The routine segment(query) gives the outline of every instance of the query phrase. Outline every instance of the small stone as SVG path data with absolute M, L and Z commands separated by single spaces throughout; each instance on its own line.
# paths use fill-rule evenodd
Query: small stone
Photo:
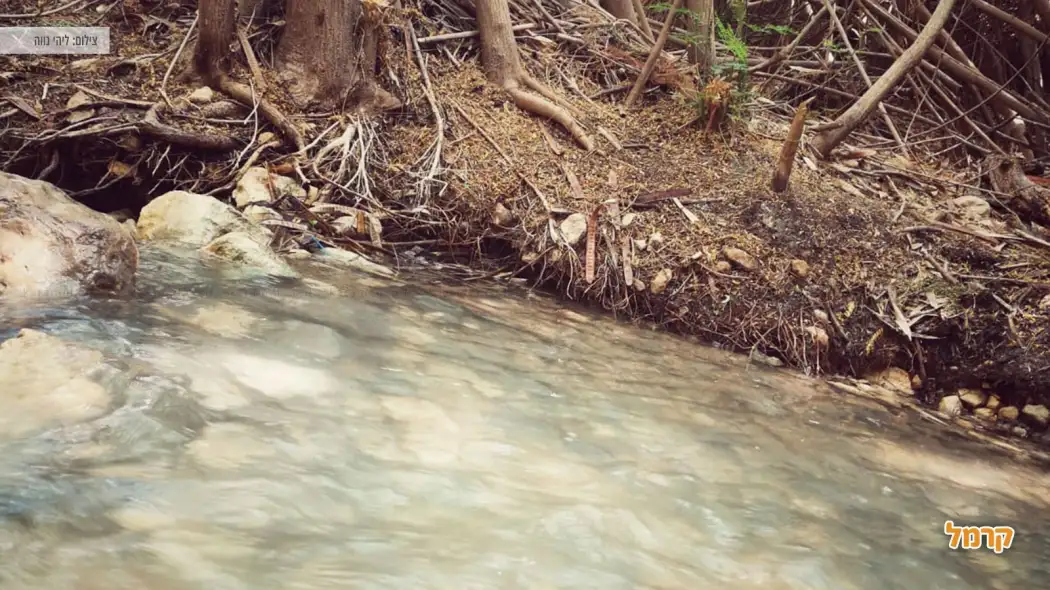
M 753 349 L 748 357 L 753 361 L 773 367 L 780 367 L 784 366 L 784 362 L 780 359 L 774 356 L 766 355 L 760 352 L 756 349 Z
M 964 216 L 974 219 L 980 219 L 988 216 L 990 212 L 990 204 L 984 199 L 980 197 L 972 195 L 968 195 L 955 198 L 950 202 L 952 207 Z
M 576 245 L 583 237 L 586 233 L 587 229 L 587 219 L 585 215 L 581 213 L 574 213 L 563 220 L 560 225 L 560 229 L 570 247 Z
M 645 251 L 648 245 L 647 240 L 643 239 L 633 239 L 633 244 L 635 248 L 640 251 Z
M 243 211 L 244 217 L 253 223 L 258 224 L 266 220 L 280 220 L 282 216 L 271 208 L 259 205 L 249 205 Z
M 633 221 L 637 218 L 637 213 L 631 212 L 624 214 L 620 221 L 620 226 L 623 228 L 630 226 Z
M 960 415 L 962 412 L 963 407 L 962 402 L 958 396 L 950 395 L 943 398 L 939 401 L 938 411 L 946 416 L 953 417 Z
M 957 393 L 958 397 L 962 400 L 965 405 L 970 408 L 975 408 L 983 406 L 987 400 L 987 394 L 980 390 L 974 389 L 960 389 Z
M 205 104 L 211 102 L 214 97 L 214 92 L 209 86 L 202 86 L 188 95 L 188 100 L 193 103 L 198 104 Z
M 265 167 L 251 167 L 237 183 L 233 191 L 233 196 L 236 206 L 241 209 L 255 203 L 268 203 L 286 194 L 301 199 L 306 198 L 306 192 L 293 178 L 270 173 Z
M 1044 310 L 1050 309 L 1050 293 L 1041 299 L 1038 305 L 1039 309 Z
M 1020 414 L 1019 408 L 1012 406 L 1006 406 L 999 409 L 998 414 L 999 418 L 1004 420 L 1011 421 L 1017 420 Z
M 922 388 L 923 382 L 922 378 L 918 375 L 913 375 L 911 378 L 911 386 L 914 391 L 918 391 Z
M 668 284 L 673 277 L 673 273 L 671 269 L 666 268 L 659 271 L 653 279 L 650 286 L 650 291 L 654 294 L 660 294 L 665 290 Z
M 866 377 L 868 381 L 894 391 L 910 395 L 913 391 L 911 378 L 906 370 L 896 367 L 889 367 L 882 371 Z
M 72 112 L 66 117 L 66 121 L 70 123 L 77 123 L 89 119 L 95 115 L 96 113 L 95 109 L 88 108 L 86 109 L 78 109 Z
M 734 247 L 726 247 L 723 251 L 724 256 L 734 265 L 743 270 L 751 271 L 757 268 L 757 262 L 755 258 L 745 251 Z
M 979 407 L 974 410 L 974 416 L 982 420 L 989 421 L 994 421 L 996 417 L 996 413 L 995 410 L 990 408 L 986 406 L 987 407 Z
M 1040 427 L 1046 427 L 1050 421 L 1050 409 L 1043 405 L 1026 404 L 1023 408 L 1021 413 L 1025 418 L 1027 422 Z
M 829 337 L 826 331 L 820 327 L 812 326 L 808 326 L 804 329 L 811 337 L 818 348 L 827 348 L 829 344 Z
M 715 263 L 714 268 L 716 272 L 723 273 L 727 273 L 731 270 L 731 266 L 729 262 L 722 260 L 720 260 Z
M 287 258 L 297 260 L 303 260 L 311 258 L 314 254 L 304 249 L 298 248 L 287 252 L 285 255 Z
M 828 316 L 826 312 L 822 310 L 818 309 L 813 311 L 814 317 L 819 321 L 824 324 L 826 324 L 830 321 Z
M 985 405 L 988 408 L 994 411 L 1000 407 L 1000 398 L 996 395 L 990 395 Z
M 356 215 L 346 215 L 336 219 L 330 223 L 339 235 L 356 234 L 358 229 L 357 222 L 358 219 Z
M 78 91 L 70 97 L 66 104 L 66 109 L 75 109 L 83 105 L 90 103 L 91 101 L 90 97 L 82 91 Z
M 86 58 L 73 61 L 68 64 L 70 69 L 77 70 L 86 70 L 91 68 L 100 62 L 102 58 Z
M 257 140 L 259 144 L 264 144 L 270 142 L 276 138 L 275 134 L 267 131 L 260 134 L 259 135 Z
M 642 280 L 635 278 L 632 285 L 635 290 L 640 292 L 646 290 L 646 285 Z
M 648 246 L 650 247 L 654 245 L 662 244 L 664 242 L 664 238 L 661 232 L 658 231 L 651 234 L 648 239 Z
M 1028 430 L 1021 426 L 1015 426 L 1011 429 L 1011 433 L 1018 437 L 1022 438 L 1026 438 L 1028 435 Z
M 515 221 L 515 217 L 511 211 L 506 206 L 501 203 L 496 203 L 492 210 L 491 220 L 492 224 L 499 227 L 509 227 Z
M 800 278 L 806 278 L 809 274 L 809 266 L 806 261 L 799 259 L 791 260 L 790 267 L 791 272 Z

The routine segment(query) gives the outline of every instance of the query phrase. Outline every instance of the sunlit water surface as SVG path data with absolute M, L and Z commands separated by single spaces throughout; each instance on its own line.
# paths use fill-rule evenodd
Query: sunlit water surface
M 0 371 L 0 589 L 67 590 L 583 589 L 995 589 L 1050 586 L 1050 477 L 932 429 L 912 416 L 844 397 L 800 376 L 757 368 L 734 356 L 490 286 L 392 283 L 307 264 L 303 274 L 331 285 L 246 278 L 203 267 L 191 256 L 145 250 L 139 292 L 132 300 L 49 302 L 2 308 L 6 339 L 32 327 L 72 344 L 58 350 L 39 344 Z M 1009 524 L 1018 530 L 1011 550 L 950 551 L 942 526 L 949 517 L 959 524 Z

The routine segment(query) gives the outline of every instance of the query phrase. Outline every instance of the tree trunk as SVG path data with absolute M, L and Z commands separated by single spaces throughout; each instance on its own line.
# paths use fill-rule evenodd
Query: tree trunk
M 600 0 L 600 6 L 617 18 L 627 20 L 634 23 L 638 22 L 637 16 L 635 12 L 632 0 Z
M 998 156 L 988 156 L 983 165 L 993 190 L 1004 196 L 1005 205 L 1025 220 L 1037 223 L 1045 227 L 1050 227 L 1050 189 L 1035 184 L 1024 174 L 1021 164 L 1017 159 Z
M 378 0 L 290 0 L 286 2 L 286 26 L 276 52 L 276 59 L 282 79 L 288 83 L 288 89 L 299 107 L 378 109 L 395 108 L 401 104 L 393 97 L 375 84 L 376 51 L 382 20 L 381 12 L 385 3 Z
M 198 8 L 200 32 L 194 57 L 194 67 L 204 78 L 206 82 L 212 85 L 215 72 L 228 72 L 229 60 L 229 45 L 233 38 L 236 13 L 236 0 L 200 0 Z
M 690 62 L 694 64 L 701 76 L 705 76 L 709 73 L 713 58 L 715 54 L 714 49 L 715 34 L 714 27 L 714 0 L 686 0 L 686 7 L 690 12 L 690 21 L 688 30 L 695 36 L 688 49 L 688 55 Z
M 822 132 L 813 140 L 812 145 L 818 154 L 824 158 L 855 129 L 867 119 L 884 98 L 911 69 L 921 61 L 926 51 L 933 43 L 939 31 L 941 31 L 948 19 L 956 0 L 940 0 L 933 14 L 914 42 L 892 65 L 859 100 L 835 120 L 835 126 Z
M 477 22 L 480 35 L 482 64 L 487 78 L 492 82 L 500 85 L 510 96 L 516 106 L 528 112 L 552 119 L 564 127 L 585 150 L 593 150 L 593 141 L 568 111 L 570 107 L 549 88 L 530 76 L 521 64 L 511 25 L 508 0 L 477 0 L 476 5 Z M 525 88 L 532 89 L 536 94 L 528 92 Z

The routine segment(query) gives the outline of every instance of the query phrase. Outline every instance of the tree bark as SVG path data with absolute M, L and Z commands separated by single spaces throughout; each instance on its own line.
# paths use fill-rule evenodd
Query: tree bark
M 619 19 L 627 20 L 634 23 L 638 22 L 637 17 L 632 0 L 600 0 L 601 7 L 614 16 Z
M 382 19 L 381 11 L 386 3 L 380 0 L 287 0 L 286 25 L 276 53 L 277 64 L 292 96 L 300 108 L 314 107 L 329 108 L 334 107 L 383 110 L 400 106 L 400 102 L 375 84 L 376 52 Z
M 236 0 L 200 0 L 198 7 L 200 33 L 193 58 L 194 68 L 208 85 L 230 96 L 241 103 L 250 106 L 258 105 L 259 112 L 268 120 L 275 125 L 284 137 L 301 149 L 304 145 L 301 133 L 273 104 L 258 95 L 249 87 L 235 81 L 229 76 L 229 48 L 234 36 L 237 12 Z
M 836 126 L 821 133 L 813 140 L 812 145 L 820 157 L 824 158 L 855 129 L 867 119 L 893 87 L 913 68 L 921 61 L 925 53 L 932 45 L 939 31 L 945 26 L 956 0 L 940 0 L 932 16 L 913 43 L 874 84 L 865 94 L 834 122 Z
M 199 35 L 194 58 L 195 69 L 207 80 L 214 71 L 225 72 L 229 70 L 229 44 L 233 38 L 236 15 L 236 0 L 200 0 L 198 8 L 199 16 Z
M 714 24 L 714 0 L 686 0 L 685 4 L 690 13 L 690 20 L 688 30 L 696 37 L 688 49 L 688 55 L 690 62 L 694 64 L 701 76 L 705 76 L 709 73 L 715 53 L 714 48 L 715 37 Z
M 644 35 L 650 42 L 656 40 L 652 32 L 645 9 L 640 0 L 632 0 L 638 23 Z
M 482 65 L 487 78 L 504 89 L 519 108 L 528 112 L 552 119 L 564 127 L 583 148 L 589 151 L 594 147 L 593 141 L 570 113 L 568 104 L 557 96 L 552 90 L 529 75 L 521 64 L 511 25 L 508 0 L 476 0 L 476 12 L 481 44 Z M 526 87 L 536 93 L 529 92 Z

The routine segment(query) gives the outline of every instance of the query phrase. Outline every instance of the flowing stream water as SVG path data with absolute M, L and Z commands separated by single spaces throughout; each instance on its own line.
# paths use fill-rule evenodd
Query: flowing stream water
M 138 291 L 132 298 L 2 303 L 4 351 L 0 351 L 0 589 L 18 590 L 638 589 L 992 589 L 1050 587 L 1050 476 L 934 428 L 912 415 L 844 396 L 800 375 L 748 365 L 744 358 L 594 316 L 504 287 L 430 279 L 389 281 L 302 263 L 305 281 L 278 281 L 200 265 L 192 253 L 144 249 Z M 943 526 L 948 518 L 960 525 L 1010 525 L 1017 531 L 1009 550 L 951 550 Z M 62 339 L 18 337 L 24 327 Z

